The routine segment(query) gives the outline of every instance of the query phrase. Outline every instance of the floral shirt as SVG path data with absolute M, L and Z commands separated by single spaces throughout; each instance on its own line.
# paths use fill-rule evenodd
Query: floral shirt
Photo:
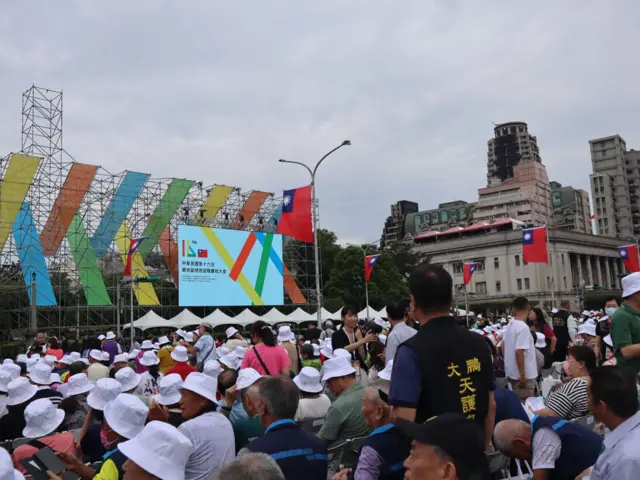
M 154 395 L 159 394 L 159 388 L 158 384 L 163 377 L 163 376 L 160 372 L 156 380 L 149 372 L 144 372 L 140 377 L 140 381 L 137 388 L 137 392 L 140 396 L 151 397 Z
M 63 421 L 62 426 L 62 430 L 70 430 L 79 429 L 83 427 L 84 421 L 88 413 L 87 394 L 80 394 L 75 396 L 77 404 L 76 410 L 72 413 L 66 415 Z

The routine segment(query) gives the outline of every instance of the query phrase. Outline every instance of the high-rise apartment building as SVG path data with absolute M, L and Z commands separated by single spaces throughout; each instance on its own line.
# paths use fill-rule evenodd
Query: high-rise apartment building
M 506 180 L 514 177 L 514 167 L 521 162 L 532 161 L 542 163 L 537 142 L 537 138 L 528 132 L 528 125 L 524 122 L 510 122 L 494 126 L 494 137 L 488 141 L 487 187 L 500 185 Z
M 640 152 L 633 150 L 627 150 L 626 141 L 618 134 L 589 141 L 593 172 L 590 178 L 597 232 L 602 235 L 631 239 L 640 235 Z
M 407 215 L 418 212 L 419 208 L 418 203 L 405 200 L 403 200 L 391 205 L 391 215 L 386 219 L 381 239 L 381 248 L 384 248 L 389 245 L 398 240 L 403 240 L 405 235 L 405 222 Z
M 583 233 L 592 233 L 590 214 L 589 197 L 586 191 L 568 186 L 563 186 L 558 182 L 550 181 L 552 201 L 552 220 L 551 225 L 558 228 L 575 231 Z

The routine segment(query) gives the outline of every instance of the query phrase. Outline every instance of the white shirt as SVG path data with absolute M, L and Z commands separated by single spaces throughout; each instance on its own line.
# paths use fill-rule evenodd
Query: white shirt
M 520 372 L 516 360 L 516 350 L 524 350 L 525 375 L 526 379 L 535 379 L 538 375 L 536 356 L 536 352 L 532 335 L 527 324 L 523 321 L 514 319 L 507 328 L 503 338 L 504 344 L 504 355 L 505 373 L 508 378 L 515 380 L 520 380 Z
M 185 473 L 185 480 L 209 480 L 213 473 L 222 465 L 232 460 L 235 456 L 235 442 L 233 429 L 228 419 L 219 413 L 211 412 L 186 421 L 178 427 L 178 430 L 190 440 L 194 448 L 187 462 Z
M 8 413 L 8 411 L 6 407 L 6 404 L 8 397 L 5 395 L 1 396 L 0 397 L 0 418 L 1 418 Z
M 603 442 L 603 450 L 592 470 L 590 478 L 593 480 L 618 480 L 636 478 L 640 469 L 640 450 L 637 445 L 640 445 L 640 412 L 637 413 L 622 423 L 614 430 L 607 434 Z
M 140 375 L 140 381 L 138 385 L 138 394 L 148 397 L 155 395 L 160 393 L 158 384 L 163 377 L 163 374 L 159 373 L 157 380 L 147 371 Z
M 387 338 L 386 345 L 386 353 L 385 362 L 386 364 L 394 358 L 397 349 L 400 344 L 412 337 L 418 332 L 403 322 L 400 322 L 393 327 Z
M 87 374 L 88 380 L 94 383 L 98 380 L 104 378 L 109 378 L 109 368 L 99 363 L 92 363 L 87 370 Z
M 559 435 L 550 428 L 546 427 L 538 429 L 532 440 L 532 470 L 547 469 L 551 470 L 555 468 L 555 463 L 561 454 L 562 444 Z
M 325 418 L 331 405 L 331 402 L 327 395 L 321 394 L 315 398 L 301 398 L 299 401 L 299 405 L 295 417 L 295 421 L 301 421 L 309 419 L 316 419 Z

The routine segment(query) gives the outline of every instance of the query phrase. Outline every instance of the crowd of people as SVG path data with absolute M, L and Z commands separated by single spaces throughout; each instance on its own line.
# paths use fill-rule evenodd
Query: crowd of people
M 313 325 L 298 335 L 286 324 L 276 329 L 260 320 L 252 325 L 247 337 L 234 327 L 227 327 L 222 338 L 214 338 L 212 326 L 205 323 L 192 332 L 179 330 L 136 342 L 136 348 L 127 353 L 112 331 L 73 346 L 40 333 L 24 354 L 3 360 L 0 369 L 0 443 L 0 478 L 18 478 L 29 473 L 24 462 L 43 448 L 51 448 L 77 477 L 103 480 L 132 479 L 295 479 L 322 480 L 425 479 L 472 480 L 531 473 L 533 479 L 632 479 L 640 469 L 640 420 L 637 379 L 640 368 L 640 273 L 623 277 L 623 303 L 608 298 L 601 310 L 573 312 L 565 300 L 547 313 L 520 296 L 512 301 L 510 315 L 459 317 L 452 313 L 452 278 L 441 266 L 419 265 L 409 277 L 410 300 L 388 302 L 386 319 L 361 320 L 354 307 L 344 306 L 339 321 L 326 321 L 322 329 Z M 50 472 L 49 479 L 64 477 Z

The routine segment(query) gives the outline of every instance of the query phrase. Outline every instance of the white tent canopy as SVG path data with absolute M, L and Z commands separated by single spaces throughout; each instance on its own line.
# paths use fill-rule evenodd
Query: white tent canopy
M 202 323 L 202 319 L 187 309 L 184 309 L 176 316 L 169 320 L 172 326 L 181 327 L 186 327 L 190 326 L 199 325 Z
M 224 313 L 220 309 L 216 309 L 216 310 L 200 321 L 209 323 L 213 327 L 224 325 L 229 325 L 234 323 L 234 317 L 230 317 Z
M 293 312 L 287 315 L 288 321 L 298 323 L 317 320 L 317 316 L 308 313 L 303 310 L 299 307 Z
M 236 324 L 244 326 L 254 323 L 259 320 L 260 320 L 260 316 L 252 312 L 248 309 L 245 309 L 239 314 L 233 317 L 230 317 L 228 323 L 232 324 Z
M 274 307 L 261 317 L 262 320 L 270 324 L 274 324 L 284 322 L 291 322 L 291 319 L 286 315 L 281 312 Z
M 169 321 L 161 317 L 153 311 L 149 311 L 143 316 L 137 320 L 133 322 L 133 326 L 142 330 L 145 330 L 151 328 L 173 327 L 174 325 Z M 130 324 L 126 324 L 123 328 L 130 328 Z
M 323 321 L 325 321 L 329 319 L 336 320 L 340 318 L 339 312 L 337 316 L 333 314 L 327 310 L 323 307 L 321 310 L 321 317 Z M 317 316 L 317 312 L 316 315 L 314 316 Z

